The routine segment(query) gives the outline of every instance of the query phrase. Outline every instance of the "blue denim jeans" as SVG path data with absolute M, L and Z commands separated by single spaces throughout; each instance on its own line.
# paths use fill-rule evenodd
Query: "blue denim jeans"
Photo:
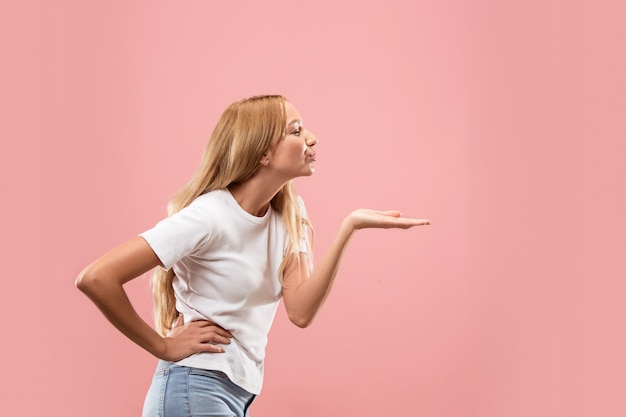
M 249 417 L 248 409 L 255 398 L 255 396 L 231 382 L 229 378 L 222 372 L 181 366 L 161 360 L 158 365 L 144 403 L 143 417 L 193 417 L 197 416 L 226 417 Z

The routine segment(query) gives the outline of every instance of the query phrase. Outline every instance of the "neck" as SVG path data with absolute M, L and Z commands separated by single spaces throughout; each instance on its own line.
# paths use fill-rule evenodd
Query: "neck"
M 238 184 L 234 184 L 228 187 L 230 192 L 241 207 L 247 212 L 255 216 L 262 217 L 267 211 L 270 203 L 273 198 L 285 184 L 272 184 L 263 180 L 256 175 L 243 183 Z

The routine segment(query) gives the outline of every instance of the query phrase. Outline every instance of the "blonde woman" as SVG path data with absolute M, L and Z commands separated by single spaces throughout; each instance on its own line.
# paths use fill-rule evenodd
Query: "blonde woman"
M 75 283 L 97 306 L 111 323 L 130 339 L 160 360 L 144 405 L 143 416 L 247 416 L 249 406 L 261 390 L 265 349 L 268 333 L 281 297 L 290 320 L 298 327 L 308 327 L 322 306 L 332 286 L 348 243 L 356 230 L 366 228 L 407 228 L 429 224 L 428 220 L 404 218 L 396 211 L 355 210 L 345 218 L 327 252 L 313 271 L 311 260 L 312 227 L 307 219 L 303 203 L 292 185 L 293 178 L 313 175 L 317 138 L 303 126 L 302 119 L 293 105 L 280 96 L 259 96 L 239 101 L 228 107 L 221 117 L 210 139 L 200 166 L 191 180 L 169 201 L 169 216 L 149 230 L 119 246 L 84 269 Z M 156 331 L 138 316 L 123 288 L 123 284 L 156 267 L 153 279 Z

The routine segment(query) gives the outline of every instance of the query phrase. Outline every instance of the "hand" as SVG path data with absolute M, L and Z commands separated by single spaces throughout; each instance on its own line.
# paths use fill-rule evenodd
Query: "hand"
M 416 226 L 429 225 L 430 221 L 426 219 L 416 219 L 403 217 L 399 211 L 382 211 L 367 209 L 358 209 L 349 214 L 345 221 L 349 223 L 353 230 L 357 230 L 365 228 L 398 228 L 407 229 Z
M 219 353 L 223 353 L 224 349 L 215 344 L 231 344 L 230 340 L 233 336 L 229 331 L 224 329 L 212 322 L 207 320 L 195 321 L 184 324 L 183 316 L 180 315 L 168 336 L 164 338 L 166 345 L 164 356 L 160 358 L 169 361 L 177 361 L 196 353 L 204 352 Z

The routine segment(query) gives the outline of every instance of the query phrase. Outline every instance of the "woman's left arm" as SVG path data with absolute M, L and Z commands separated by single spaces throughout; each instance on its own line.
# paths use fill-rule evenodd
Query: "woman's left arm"
M 407 229 L 415 226 L 428 225 L 431 221 L 424 219 L 415 219 L 402 217 L 399 211 L 380 211 L 365 209 L 360 209 L 352 212 L 343 220 L 333 241 L 317 267 L 311 272 L 309 268 L 309 264 L 304 253 L 292 254 L 286 265 L 284 272 L 283 298 L 289 319 L 297 326 L 303 328 L 309 326 L 324 303 L 331 289 L 350 239 L 357 230 L 365 228 L 398 228 Z

